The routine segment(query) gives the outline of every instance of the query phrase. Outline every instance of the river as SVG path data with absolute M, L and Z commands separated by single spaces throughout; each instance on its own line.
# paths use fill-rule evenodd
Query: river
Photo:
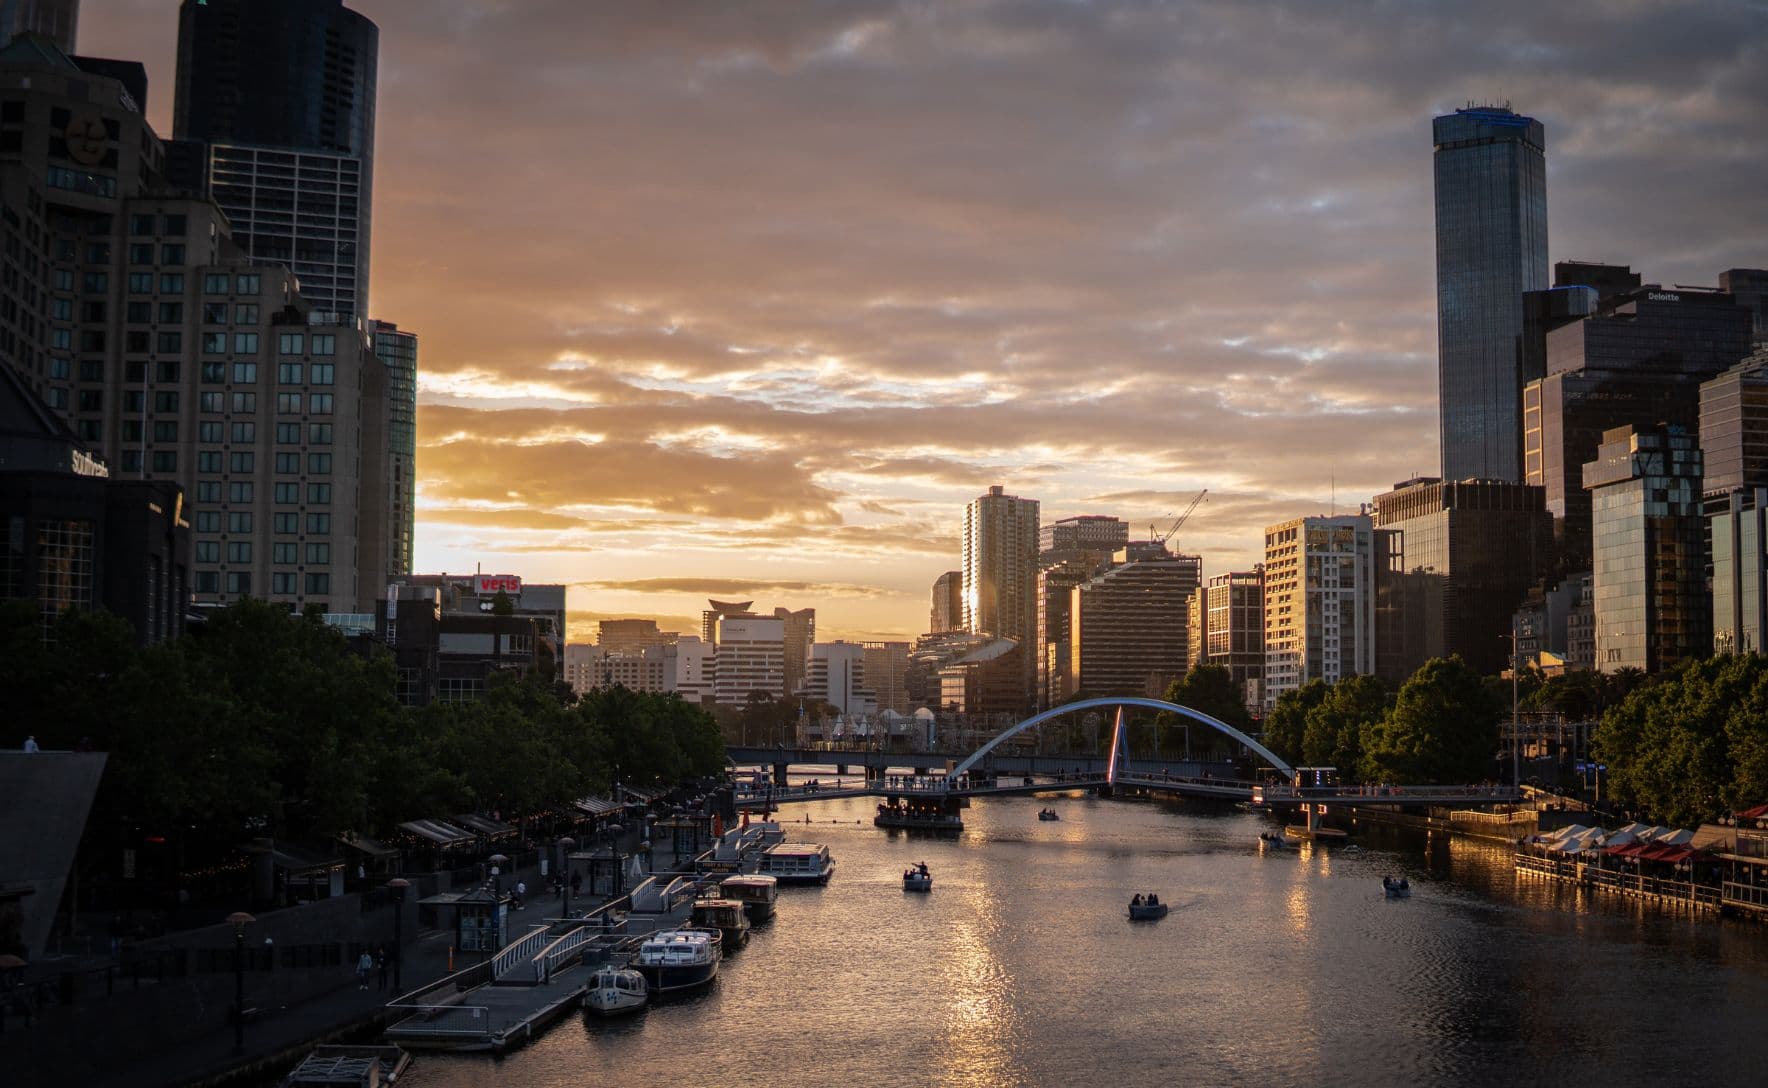
M 1459 840 L 1371 832 L 1361 847 L 1264 853 L 1256 835 L 1271 825 L 1252 813 L 1077 796 L 978 800 L 960 838 L 932 839 L 873 829 L 866 798 L 789 807 L 788 839 L 828 843 L 838 867 L 827 888 L 783 888 L 778 916 L 726 962 L 712 990 L 612 1022 L 572 1013 L 531 1044 L 502 1057 L 423 1055 L 403 1083 L 413 1088 L 546 1088 L 589 1085 L 871 1085 L 1254 1084 L 1369 1085 L 1762 1083 L 1768 1043 L 1768 927 L 1670 917 L 1510 872 L 1508 851 Z M 1125 920 L 1131 894 L 1151 891 L 1173 906 L 1169 917 L 1151 924 Z M 936 879 L 929 896 L 901 892 L 901 869 L 925 859 Z M 1412 899 L 1385 900 L 1379 878 L 1390 872 L 1411 878 Z M 1046 803 L 1061 813 L 1059 822 L 1034 818 Z

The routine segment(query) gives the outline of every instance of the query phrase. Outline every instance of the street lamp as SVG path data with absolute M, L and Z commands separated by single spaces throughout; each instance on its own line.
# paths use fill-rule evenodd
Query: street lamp
M 501 894 L 500 873 L 500 867 L 508 862 L 509 858 L 501 853 L 496 853 L 487 858 L 491 865 L 490 874 L 493 879 L 493 885 L 494 893 Z
M 227 916 L 226 921 L 234 927 L 235 941 L 235 953 L 234 962 L 236 987 L 235 992 L 234 1024 L 235 1028 L 234 1053 L 243 1053 L 244 993 L 244 968 L 243 955 L 245 927 L 255 921 L 255 916 L 243 911 L 237 911 Z
M 402 937 L 403 907 L 410 881 L 402 877 L 396 877 L 387 883 L 387 887 L 392 891 L 395 905 L 394 930 L 393 969 L 394 990 L 396 994 L 403 992 L 401 971 L 403 950 Z
M 570 853 L 577 843 L 571 836 L 563 836 L 558 840 L 558 844 L 561 849 L 561 868 L 560 875 L 562 894 L 564 905 L 563 916 L 568 919 L 571 915 L 570 910 L 571 889 L 570 884 L 571 870 Z

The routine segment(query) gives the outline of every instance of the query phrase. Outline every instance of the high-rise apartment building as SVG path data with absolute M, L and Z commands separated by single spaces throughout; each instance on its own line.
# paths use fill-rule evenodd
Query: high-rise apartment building
M 971 633 L 1014 639 L 1023 680 L 1023 707 L 1033 706 L 1036 671 L 1036 598 L 1038 567 L 1039 501 L 1006 495 L 998 484 L 966 507 L 963 548 L 964 629 Z
M 1764 624 L 1768 622 L 1768 348 L 1764 348 L 1700 386 L 1700 440 L 1704 464 L 1703 507 L 1708 519 L 1712 576 L 1714 647 L 1715 652 L 1764 652 Z
M 1039 527 L 1040 566 L 1049 567 L 1081 554 L 1097 554 L 1110 555 L 1128 544 L 1128 524 L 1119 518 L 1101 515 L 1082 515 L 1061 519 Z
M 1281 695 L 1317 678 L 1334 683 L 1348 676 L 1375 672 L 1376 531 L 1369 515 L 1307 516 L 1269 527 L 1265 531 L 1264 594 L 1265 624 L 1265 705 L 1272 706 Z
M 369 282 L 378 41 L 376 24 L 334 0 L 184 0 L 180 12 L 173 137 L 180 142 L 172 172 L 176 181 L 212 196 L 228 215 L 240 245 L 255 259 L 285 264 L 295 272 L 304 295 L 316 309 L 367 319 Z
M 1652 674 L 1687 659 L 1708 656 L 1712 646 L 1711 600 L 1705 577 L 1705 547 L 1701 500 L 1702 458 L 1694 437 L 1680 426 L 1620 427 L 1605 433 L 1596 459 L 1584 467 L 1584 483 L 1593 492 L 1594 594 L 1597 669 L 1610 672 L 1633 666 Z
M 1207 603 L 1205 664 L 1227 668 L 1248 709 L 1256 711 L 1263 706 L 1264 650 L 1264 567 L 1258 564 L 1252 571 L 1232 572 L 1211 577 L 1201 592 Z
M 19 33 L 36 33 L 49 38 L 65 54 L 74 55 L 80 4 L 78 0 L 0 0 L 0 46 L 4 45 Z
M 898 641 L 864 643 L 865 682 L 874 694 L 878 712 L 892 711 L 907 716 L 914 708 L 907 693 L 907 678 L 911 643 Z
M 963 575 L 961 571 L 948 571 L 939 576 L 933 583 L 929 625 L 929 633 L 934 634 L 964 630 L 963 611 Z
M 1546 568 L 1552 551 L 1552 528 L 1541 488 L 1507 481 L 1446 481 L 1423 476 L 1403 482 L 1372 500 L 1373 525 L 1389 533 L 1386 549 L 1392 571 L 1406 577 L 1386 580 L 1378 589 L 1378 636 L 1385 678 L 1402 679 L 1430 659 L 1459 654 L 1471 668 L 1494 675 L 1507 666 L 1512 615 Z
M 1518 346 L 1523 329 L 1523 293 L 1547 288 L 1547 207 L 1543 125 L 1505 107 L 1469 107 L 1433 120 L 1442 476 L 1450 480 L 1472 479 L 1521 480 L 1521 390 L 1526 381 Z
M 714 698 L 719 705 L 742 707 L 751 692 L 759 692 L 774 700 L 785 696 L 785 622 L 778 618 L 747 615 L 723 615 L 717 621 L 714 664 Z
M 1202 560 L 1199 556 L 1172 555 L 1164 550 L 1157 556 L 1143 552 L 1133 559 L 1120 550 L 1119 563 L 1072 589 L 1069 621 L 1075 692 L 1091 697 L 1111 695 L 1160 696 L 1171 682 L 1187 673 L 1190 659 L 1186 623 L 1187 609 L 1200 584 Z
M 385 494 L 385 537 L 387 552 L 386 569 L 391 576 L 411 572 L 415 545 L 416 417 L 418 337 L 390 322 L 373 321 L 368 324 L 371 347 L 385 368 L 384 416 L 386 436 L 385 465 L 376 478 Z
M 878 708 L 875 694 L 866 681 L 865 660 L 865 647 L 861 644 L 838 641 L 830 643 L 815 643 L 808 659 L 803 692 L 807 699 L 813 699 L 832 705 L 838 714 L 853 719 L 870 719 L 876 715 Z
M 772 614 L 783 622 L 784 671 L 785 693 L 789 695 L 797 693 L 805 684 L 807 664 L 815 641 L 816 623 L 816 610 L 812 608 L 793 610 L 777 606 Z

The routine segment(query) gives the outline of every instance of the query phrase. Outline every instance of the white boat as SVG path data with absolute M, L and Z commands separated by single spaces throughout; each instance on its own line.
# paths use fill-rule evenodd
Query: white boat
M 760 871 L 765 875 L 773 876 L 781 884 L 826 884 L 832 875 L 835 863 L 827 847 L 822 845 L 798 843 L 781 843 L 767 849 L 762 856 Z
M 721 882 L 719 888 L 721 897 L 740 901 L 752 922 L 764 922 L 773 917 L 778 896 L 778 879 L 772 876 L 749 874 L 730 877 Z
M 651 993 L 660 995 L 693 989 L 709 984 L 716 977 L 721 959 L 719 934 L 715 931 L 692 929 L 678 929 L 658 932 L 645 939 L 631 965 L 642 975 Z
M 751 924 L 742 902 L 731 898 L 706 898 L 695 900 L 691 910 L 691 923 L 694 927 L 715 930 L 721 935 L 721 952 L 728 954 L 743 946 L 749 938 Z
M 905 870 L 903 876 L 903 887 L 905 892 L 930 892 L 932 887 L 933 879 L 926 864 L 922 862 Z
M 637 970 L 609 964 L 598 970 L 592 978 L 583 1000 L 584 1007 L 599 1014 L 613 1015 L 633 1012 L 643 1008 L 648 1000 L 648 985 L 644 975 Z
M 1037 818 L 1041 821 L 1055 821 L 1060 819 L 1059 814 L 1051 809 L 1046 808 L 1040 810 Z
M 1409 898 L 1411 894 L 1409 882 L 1406 877 L 1399 877 L 1383 876 L 1382 881 L 1385 896 L 1389 898 Z
M 1157 895 L 1151 895 L 1144 899 L 1139 896 L 1132 900 L 1128 909 L 1130 920 L 1155 920 L 1166 917 L 1168 910 L 1167 904 L 1159 902 Z

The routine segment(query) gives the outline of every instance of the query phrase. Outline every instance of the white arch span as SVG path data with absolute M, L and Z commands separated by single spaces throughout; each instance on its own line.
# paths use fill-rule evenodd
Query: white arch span
M 1293 768 L 1264 746 L 1230 725 L 1194 709 L 1162 700 L 1140 697 L 1099 697 L 1062 705 L 1035 715 L 1006 730 L 988 742 L 950 771 L 948 777 L 956 777 L 964 773 L 998 745 L 1021 732 L 1055 718 L 1072 712 L 1110 706 L 1134 706 L 1176 713 L 1202 723 L 1244 744 L 1289 778 L 1293 777 Z

